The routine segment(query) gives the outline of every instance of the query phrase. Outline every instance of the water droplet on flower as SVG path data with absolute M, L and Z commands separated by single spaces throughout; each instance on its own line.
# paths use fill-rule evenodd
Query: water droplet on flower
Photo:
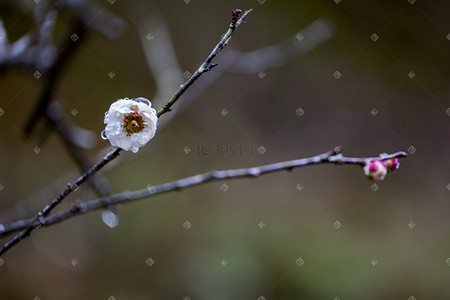
M 105 140 L 107 140 L 108 139 L 106 135 L 106 131 L 104 129 L 101 133 L 101 138 Z
M 133 100 L 137 102 L 141 102 L 147 104 L 149 106 L 151 106 L 151 102 L 147 99 L 143 97 L 139 97 L 134 99 Z

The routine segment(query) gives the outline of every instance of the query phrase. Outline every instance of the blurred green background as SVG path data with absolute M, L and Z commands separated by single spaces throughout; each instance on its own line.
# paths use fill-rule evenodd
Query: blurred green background
M 69 122 L 96 133 L 96 145 L 88 151 L 93 162 L 105 155 L 110 144 L 100 138 L 104 113 L 112 102 L 121 97 L 156 97 L 158 76 L 152 75 L 144 51 L 146 35 L 150 33 L 149 45 L 159 45 L 162 27 L 168 30 L 179 65 L 170 93 L 175 92 L 188 72 L 193 73 L 228 28 L 231 8 L 254 9 L 217 59 L 219 66 L 199 79 L 161 121 L 156 137 L 136 154 L 124 153 L 102 171 L 115 192 L 134 190 L 214 169 L 240 168 L 315 155 L 342 144 L 346 156 L 372 156 L 409 149 L 410 157 L 401 161 L 401 168 L 374 187 L 358 167 L 323 165 L 267 175 L 259 178 L 212 183 L 121 206 L 121 224 L 114 230 L 104 225 L 97 211 L 48 228 L 42 228 L 0 258 L 0 299 L 403 299 L 450 299 L 450 266 L 450 109 L 449 89 L 450 71 L 450 1 L 273 1 L 137 1 L 97 2 L 127 23 L 123 33 L 114 41 L 92 32 L 69 63 L 52 95 L 62 103 Z M 34 69 L 10 70 L 0 77 L 0 106 L 4 112 L 0 117 L 0 224 L 32 216 L 78 176 L 77 168 L 54 130 L 36 155 L 36 137 L 24 139 L 23 128 L 35 106 L 44 81 L 33 78 Z M 3 5 L 0 14 L 12 42 L 31 29 L 33 1 Z M 66 199 L 60 210 L 77 199 L 88 200 L 96 197 L 86 185 Z M 64 36 L 69 16 L 63 13 L 57 24 L 56 41 Z M 316 21 L 323 25 L 315 34 L 329 33 L 312 46 L 315 35 L 305 29 Z M 241 62 L 230 61 L 232 53 L 241 53 Z M 152 104 L 158 109 L 165 103 L 162 96 Z

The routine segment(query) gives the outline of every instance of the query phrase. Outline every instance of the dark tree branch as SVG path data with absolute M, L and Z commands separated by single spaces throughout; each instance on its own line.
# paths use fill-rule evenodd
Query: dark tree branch
M 54 100 L 47 110 L 45 115 L 58 134 L 63 142 L 65 147 L 80 169 L 81 173 L 84 173 L 88 171 L 92 165 L 84 150 L 81 148 L 79 144 L 75 144 L 76 138 L 72 129 L 72 125 L 68 124 L 66 118 L 59 102 Z M 101 197 L 104 197 L 111 194 L 110 188 L 105 178 L 99 172 L 89 179 L 89 183 L 97 194 Z
M 81 44 L 82 41 L 87 33 L 85 26 L 80 20 L 76 20 L 75 23 L 68 32 L 67 39 L 60 48 L 61 50 L 57 57 L 55 62 L 47 72 L 46 79 L 40 98 L 36 107 L 25 126 L 24 132 L 27 137 L 31 134 L 39 118 L 46 115 L 47 108 L 52 98 L 52 91 L 55 89 L 62 72 L 67 63 L 66 63 L 75 52 Z M 74 32 L 77 36 L 77 40 L 75 42 L 69 38 Z
M 0 250 L 0 255 L 2 254 L 18 243 L 24 238 L 28 237 L 31 233 L 39 224 L 39 220 L 44 217 L 48 216 L 55 207 L 62 202 L 62 200 L 72 192 L 78 189 L 78 186 L 85 182 L 89 178 L 93 175 L 105 165 L 119 155 L 121 149 L 117 148 L 115 150 L 107 154 L 102 160 L 76 180 L 74 183 L 69 183 L 66 189 L 59 195 L 49 204 L 32 219 L 31 225 L 17 235 L 12 239 L 2 246 Z
M 73 184 L 69 183 L 66 189 L 32 219 L 30 225 L 25 229 L 15 236 L 0 248 L 0 255 L 4 253 L 23 239 L 29 236 L 34 229 L 40 227 L 41 220 L 45 219 L 56 206 L 68 195 L 76 189 L 89 178 L 99 171 L 103 166 L 117 157 L 122 149 L 116 147 L 116 149 L 107 154 L 102 160 L 76 180 Z M 213 59 L 224 47 L 231 37 L 236 28 L 241 24 L 244 19 L 251 10 L 247 10 L 238 21 L 235 21 L 235 11 L 233 11 L 231 23 L 228 30 L 199 69 L 185 84 L 181 85 L 178 91 L 169 101 L 166 105 L 158 111 L 158 118 L 165 113 L 169 112 L 172 106 L 179 98 L 207 69 L 211 67 L 211 63 Z M 44 114 L 47 108 L 51 90 L 48 91 L 48 96 L 46 96 L 45 91 L 34 116 L 33 117 L 27 127 L 32 123 L 31 121 L 35 122 L 39 118 L 40 114 Z M 64 62 L 73 49 L 70 52 L 66 53 L 63 57 L 59 56 Z M 0 228 L 0 233 L 3 232 L 1 226 Z M 32 128 L 30 126 L 29 131 L 31 132 Z M 59 68 L 62 66 L 57 66 L 54 68 Z M 84 30 L 83 26 L 80 30 Z
M 228 31 L 224 34 L 222 38 L 212 51 L 207 58 L 199 68 L 180 88 L 169 101 L 165 106 L 158 111 L 158 117 L 167 112 L 170 111 L 172 106 L 187 89 L 203 74 L 208 71 L 212 69 L 216 65 L 211 62 L 217 55 L 227 44 L 236 28 L 242 23 L 245 18 L 252 10 L 249 10 L 245 11 L 243 15 L 236 21 L 241 12 L 240 10 L 233 10 L 232 13 L 232 22 L 230 23 Z M 235 12 L 239 11 L 239 13 Z
M 346 157 L 341 154 L 342 148 L 339 146 L 327 152 L 311 157 L 281 162 L 248 168 L 234 169 L 218 171 L 215 170 L 155 186 L 150 186 L 144 189 L 130 192 L 125 192 L 94 200 L 86 202 L 77 202 L 72 204 L 70 208 L 63 210 L 51 216 L 18 221 L 13 223 L 7 224 L 0 228 L 0 236 L 31 226 L 37 227 L 44 226 L 48 226 L 65 220 L 78 215 L 83 214 L 117 204 L 135 201 L 141 199 L 165 193 L 179 190 L 213 181 L 229 179 L 237 179 L 247 177 L 254 178 L 271 173 L 285 170 L 290 171 L 296 168 L 313 165 L 320 164 L 355 165 L 362 166 L 368 161 L 381 160 L 386 160 L 392 158 L 400 158 L 407 157 L 406 153 L 401 151 L 390 155 L 384 155 L 380 157 L 359 158 L 351 157 Z

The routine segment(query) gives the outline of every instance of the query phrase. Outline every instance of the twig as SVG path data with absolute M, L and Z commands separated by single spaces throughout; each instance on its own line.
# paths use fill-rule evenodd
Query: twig
M 29 225 L 21 232 L 15 236 L 0 248 L 0 255 L 4 253 L 17 244 L 24 238 L 28 237 L 34 229 L 40 227 L 42 222 L 58 204 L 62 202 L 62 200 L 90 177 L 98 171 L 105 165 L 119 155 L 122 149 L 116 147 L 116 149 L 107 154 L 102 160 L 76 180 L 73 184 L 69 183 L 67 188 L 56 198 L 33 218 L 30 221 Z M 158 111 L 158 118 L 165 113 L 169 112 L 171 107 L 188 88 L 205 72 L 210 70 L 216 65 L 212 63 L 213 58 L 222 50 L 231 37 L 231 36 L 234 31 L 242 22 L 247 15 L 251 10 L 246 11 L 237 22 L 235 13 L 240 14 L 240 9 L 239 12 L 233 11 L 231 23 L 228 30 L 199 69 L 185 84 L 181 85 L 178 91 L 169 101 L 166 105 Z M 0 233 L 3 233 L 1 226 L 0 228 Z M 44 103 L 46 109 L 48 103 Z M 29 128 L 30 132 L 33 128 Z M 39 107 L 38 110 L 43 108 Z M 40 104 L 41 107 L 42 102 Z
M 76 145 L 77 138 L 72 130 L 71 125 L 67 125 L 68 121 L 65 116 L 60 104 L 57 100 L 53 100 L 46 112 L 46 116 L 47 118 L 58 134 L 63 142 L 67 150 L 79 168 L 81 174 L 87 172 L 92 165 L 87 155 L 78 143 Z M 99 173 L 97 173 L 89 179 L 89 183 L 97 194 L 98 196 L 103 197 L 107 196 L 111 194 L 110 188 L 105 178 Z
M 105 165 L 119 155 L 121 148 L 116 148 L 115 150 L 107 154 L 102 160 L 76 180 L 73 184 L 69 183 L 66 189 L 57 197 L 33 218 L 30 224 L 26 229 L 21 232 L 12 239 L 2 246 L 0 250 L 0 255 L 4 253 L 12 247 L 20 242 L 24 238 L 30 235 L 33 230 L 40 226 L 39 220 L 48 216 L 53 209 L 59 204 L 61 203 L 63 199 L 73 191 L 75 191 L 78 187 L 80 185 L 93 175 Z
M 32 132 L 38 120 L 42 117 L 46 115 L 47 108 L 50 103 L 53 90 L 55 89 L 61 76 L 60 75 L 63 70 L 67 65 L 67 61 L 72 57 L 81 44 L 81 41 L 85 38 L 84 36 L 88 33 L 82 21 L 76 20 L 69 33 L 76 33 L 79 39 L 75 42 L 68 38 L 60 48 L 61 50 L 54 63 L 47 72 L 47 77 L 39 100 L 37 105 L 24 128 L 25 135 L 28 137 Z
M 215 47 L 204 62 L 192 76 L 187 80 L 185 84 L 181 85 L 180 88 L 168 102 L 168 103 L 161 108 L 158 112 L 158 117 L 167 112 L 170 111 L 172 106 L 187 89 L 194 82 L 204 73 L 210 70 L 217 65 L 212 63 L 212 61 L 216 56 L 227 44 L 236 28 L 240 25 L 245 18 L 252 10 L 245 11 L 243 15 L 236 21 L 241 12 L 240 10 L 232 10 L 232 21 L 227 32 L 223 36 L 219 43 Z
M 252 51 L 244 52 L 234 49 L 229 49 L 221 55 L 221 68 L 204 78 L 195 88 L 191 89 L 189 94 L 184 96 L 183 103 L 177 109 L 178 114 L 182 113 L 185 109 L 191 106 L 201 93 L 217 81 L 225 74 L 250 74 L 255 75 L 262 71 L 266 72 L 272 69 L 277 68 L 290 63 L 299 57 L 313 50 L 319 45 L 330 39 L 335 34 L 335 25 L 330 21 L 321 19 L 316 21 L 289 37 L 285 40 L 275 44 L 259 48 Z M 160 83 L 170 76 L 159 76 L 162 70 L 166 71 L 177 72 L 172 69 L 179 69 L 176 60 L 176 56 L 172 59 L 175 64 L 168 66 L 158 72 L 153 70 L 156 64 L 162 64 L 158 58 L 162 55 L 155 52 L 162 52 L 151 49 L 157 44 L 159 48 L 165 42 L 159 29 L 155 36 L 158 35 L 157 42 L 149 42 L 146 37 L 142 38 L 142 43 L 149 66 L 157 84 L 157 93 L 153 99 L 158 103 L 161 103 L 160 99 L 168 99 L 160 96 L 167 95 L 167 88 Z M 154 23 L 154 15 L 151 18 L 146 17 L 145 23 L 149 22 L 149 18 Z M 170 49 L 171 45 L 169 40 L 165 45 Z M 169 51 L 165 51 L 167 57 Z M 168 117 L 173 118 L 175 114 Z
M 116 204 L 131 202 L 144 198 L 149 197 L 198 185 L 213 181 L 229 179 L 237 179 L 247 177 L 254 178 L 271 173 L 285 170 L 290 171 L 295 168 L 318 164 L 322 164 L 355 165 L 362 166 L 368 161 L 407 157 L 406 153 L 401 151 L 390 155 L 384 155 L 380 157 L 363 158 L 345 157 L 340 154 L 343 148 L 339 146 L 327 152 L 311 157 L 281 162 L 255 167 L 217 171 L 215 170 L 155 186 L 150 186 L 144 189 L 130 192 L 125 192 L 86 202 L 77 202 L 71 205 L 71 207 L 46 218 L 40 218 L 38 226 L 49 226 L 80 214 L 86 213 Z M 5 225 L 0 232 L 0 236 L 16 231 L 35 223 L 36 219 L 29 219 L 19 221 Z

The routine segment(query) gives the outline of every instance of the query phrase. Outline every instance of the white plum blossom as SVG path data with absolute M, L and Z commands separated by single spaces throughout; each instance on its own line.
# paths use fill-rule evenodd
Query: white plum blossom
M 105 114 L 104 123 L 106 124 L 106 128 L 102 133 L 102 137 L 109 140 L 112 146 L 118 147 L 127 151 L 131 150 L 133 153 L 137 153 L 140 147 L 143 147 L 148 141 L 154 137 L 157 127 L 157 123 L 158 119 L 156 110 L 151 107 L 151 102 L 145 98 L 139 97 L 140 98 L 130 99 L 126 98 L 120 99 L 113 103 Z

